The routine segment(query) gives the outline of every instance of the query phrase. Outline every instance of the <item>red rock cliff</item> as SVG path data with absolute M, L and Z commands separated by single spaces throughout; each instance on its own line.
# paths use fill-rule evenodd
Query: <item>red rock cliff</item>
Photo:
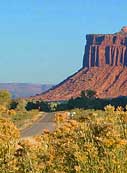
M 114 66 L 122 65 L 127 66 L 127 27 L 123 27 L 120 32 L 113 34 L 90 34 L 86 36 L 86 42 L 84 58 L 83 63 L 83 67 L 89 67 L 96 66 L 100 67 L 105 65 L 108 64 Z
M 72 98 L 70 97 L 75 97 L 80 96 L 81 91 L 84 90 L 91 89 L 96 91 L 97 93 L 96 97 L 105 98 L 110 98 L 122 96 L 127 96 L 127 27 L 123 27 L 120 32 L 113 34 L 96 34 L 98 35 L 93 34 L 87 35 L 86 38 L 87 42 L 86 43 L 85 51 L 83 63 L 83 68 L 78 72 L 68 78 L 64 81 L 59 84 L 55 87 L 47 92 L 36 97 L 34 98 L 38 99 L 41 99 L 49 101 L 66 100 Z

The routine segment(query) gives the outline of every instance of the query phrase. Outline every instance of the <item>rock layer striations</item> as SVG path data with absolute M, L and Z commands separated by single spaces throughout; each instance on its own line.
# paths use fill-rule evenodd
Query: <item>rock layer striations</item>
M 86 40 L 87 40 L 85 48 L 85 51 L 83 61 L 83 68 L 79 70 L 80 71 L 76 73 L 65 80 L 52 89 L 47 92 L 35 97 L 37 99 L 41 99 L 49 101 L 66 100 L 72 98 L 70 97 L 75 97 L 79 96 L 82 90 L 93 89 L 91 90 L 96 90 L 97 94 L 96 96 L 102 98 L 110 98 L 122 96 L 127 96 L 127 27 L 123 27 L 120 32 L 113 34 L 90 34 L 86 36 Z
M 121 32 L 119 32 L 115 34 L 90 34 L 86 36 L 86 38 L 87 42 L 86 42 L 84 58 L 83 63 L 83 67 L 87 67 L 89 68 L 95 66 L 101 67 L 107 64 L 114 66 L 122 65 L 127 66 L 127 34 L 126 30 L 121 29 Z

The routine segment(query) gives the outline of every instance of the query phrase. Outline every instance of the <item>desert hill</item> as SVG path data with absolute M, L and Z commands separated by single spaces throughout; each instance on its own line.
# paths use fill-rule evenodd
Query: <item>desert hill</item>
M 86 35 L 86 43 L 84 56 L 83 61 L 83 66 L 79 71 L 48 91 L 35 97 L 37 99 L 42 99 L 50 101 L 62 100 L 66 100 L 72 98 L 70 97 L 75 97 L 79 96 L 82 90 L 93 89 L 91 90 L 96 90 L 97 94 L 96 96 L 100 98 L 110 98 L 122 96 L 127 96 L 127 27 L 123 27 L 119 32 L 112 34 L 90 34 Z
M 5 89 L 9 91 L 10 92 L 11 92 L 13 98 L 25 97 L 29 97 L 34 95 L 39 94 L 43 92 L 44 92 L 52 87 L 53 87 L 53 85 L 47 84 L 39 84 L 23 83 L 0 83 L 0 90 Z

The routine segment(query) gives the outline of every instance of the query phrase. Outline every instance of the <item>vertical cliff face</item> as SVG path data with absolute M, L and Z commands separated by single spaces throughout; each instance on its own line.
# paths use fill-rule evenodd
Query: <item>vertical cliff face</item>
M 95 66 L 100 67 L 105 65 L 108 64 L 112 66 L 116 66 L 120 65 L 127 66 L 127 28 L 125 27 L 123 27 L 120 32 L 119 32 L 115 34 L 90 34 L 86 36 L 86 42 L 84 58 L 83 63 L 83 67 L 90 67 L 88 68 Z

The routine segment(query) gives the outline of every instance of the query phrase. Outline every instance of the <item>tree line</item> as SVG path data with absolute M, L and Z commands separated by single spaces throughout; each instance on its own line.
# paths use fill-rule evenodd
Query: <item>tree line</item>
M 103 110 L 105 106 L 110 104 L 115 107 L 121 106 L 124 108 L 127 104 L 127 97 L 109 98 L 106 99 L 96 98 L 96 91 L 92 90 L 88 89 L 90 90 L 85 90 L 81 91 L 81 93 L 79 97 L 68 99 L 70 100 L 62 101 L 50 102 L 46 102 L 42 100 L 26 99 L 20 98 L 16 99 L 12 99 L 11 96 L 11 95 L 8 91 L 4 90 L 1 90 L 0 93 L 0 105 L 4 105 L 3 106 L 8 108 L 9 109 L 14 109 L 22 111 L 28 110 L 27 111 L 34 109 L 38 109 L 39 111 L 43 111 L 47 112 L 56 111 L 68 110 L 76 108 L 90 109 L 94 109 L 96 110 L 98 109 Z

